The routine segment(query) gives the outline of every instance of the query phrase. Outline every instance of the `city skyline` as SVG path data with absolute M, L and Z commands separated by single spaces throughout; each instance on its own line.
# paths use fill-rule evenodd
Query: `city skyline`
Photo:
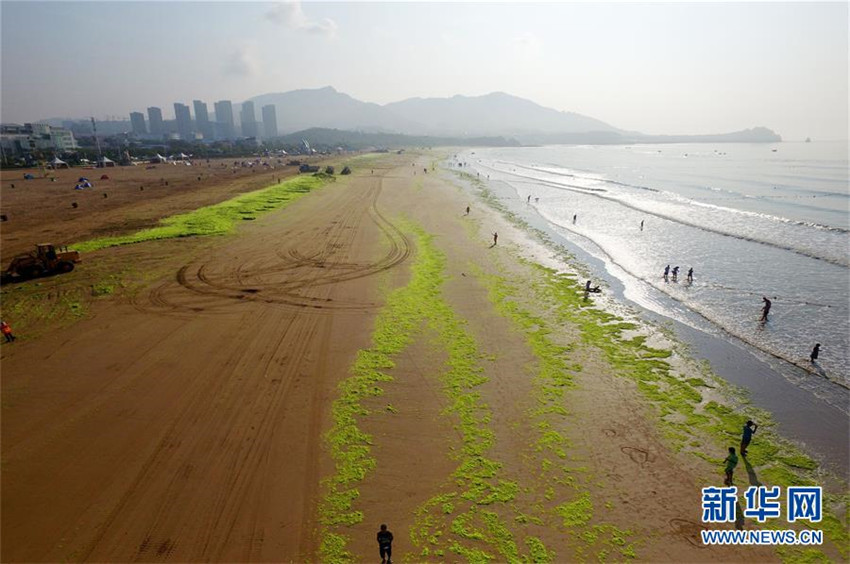
M 166 120 L 176 124 L 177 132 L 183 140 L 194 140 L 197 132 L 203 140 L 226 139 L 229 131 L 233 128 L 232 137 L 237 137 L 235 130 L 235 123 L 232 123 L 232 102 L 228 100 L 219 100 L 214 104 L 224 109 L 222 122 L 214 113 L 211 120 L 206 102 L 196 99 L 192 103 L 195 112 L 193 116 L 188 105 L 174 101 L 174 120 Z M 279 136 L 275 104 L 268 104 L 261 107 L 261 120 L 257 121 L 253 102 L 247 101 L 240 104 L 240 128 L 242 137 L 255 137 L 270 138 Z M 149 128 L 141 111 L 132 111 L 128 114 L 132 133 L 138 137 L 162 137 L 166 132 L 162 124 L 154 128 Z M 148 107 L 148 113 L 153 112 L 157 121 L 164 122 L 160 107 Z M 215 128 L 223 129 L 216 135 Z M 225 110 L 230 104 L 230 111 Z

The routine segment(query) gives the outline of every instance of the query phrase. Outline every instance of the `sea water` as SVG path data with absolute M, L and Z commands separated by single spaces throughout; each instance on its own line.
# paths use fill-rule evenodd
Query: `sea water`
M 770 144 L 678 144 L 618 146 L 557 146 L 468 150 L 458 154 L 452 162 L 500 189 L 499 196 L 509 208 L 537 215 L 553 231 L 602 261 L 624 286 L 624 296 L 647 309 L 695 327 L 744 343 L 792 369 L 783 372 L 797 385 L 811 388 L 847 414 L 846 389 L 850 384 L 850 200 L 847 142 L 782 143 Z M 767 321 L 760 321 L 765 296 L 773 302 Z M 820 359 L 813 365 L 808 358 L 815 343 L 821 343 Z M 665 266 L 679 267 L 677 279 L 663 277 Z M 693 282 L 686 280 L 689 268 L 693 268 Z

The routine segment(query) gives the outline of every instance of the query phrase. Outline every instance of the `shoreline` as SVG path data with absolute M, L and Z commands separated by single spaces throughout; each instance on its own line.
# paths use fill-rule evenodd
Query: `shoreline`
M 814 446 L 812 454 L 846 479 L 850 478 L 850 445 L 841 437 L 846 437 L 850 422 L 840 409 L 812 390 L 798 387 L 789 380 L 789 371 L 800 370 L 810 377 L 813 373 L 790 363 L 785 367 L 776 367 L 775 362 L 787 362 L 782 358 L 762 351 L 712 323 L 697 312 L 684 311 L 678 313 L 699 317 L 685 323 L 657 309 L 675 306 L 678 302 L 671 297 L 656 290 L 654 308 L 628 295 L 626 287 L 618 277 L 628 273 L 613 273 L 609 262 L 589 252 L 560 233 L 532 208 L 519 206 L 515 209 L 502 202 L 503 194 L 493 191 L 494 181 L 479 180 L 493 193 L 486 198 L 491 204 L 503 207 L 503 213 L 527 226 L 530 240 L 541 243 L 554 253 L 567 253 L 578 266 L 566 260 L 569 267 L 587 270 L 594 278 L 605 281 L 616 301 L 649 323 L 662 326 L 669 325 L 683 343 L 698 350 L 699 357 L 706 359 L 724 380 L 745 390 L 753 403 L 775 414 L 779 425 L 787 430 L 789 437 L 810 448 Z M 448 166 L 446 171 L 473 193 L 481 189 L 473 186 L 474 176 L 456 176 L 469 174 Z M 839 397 L 850 397 L 850 392 L 838 382 L 828 379 L 828 384 Z M 806 405 L 806 411 L 788 410 L 789 405 Z M 750 378 L 751 372 L 739 370 L 741 366 L 748 366 L 756 378 Z M 613 309 L 614 313 L 624 312 L 620 304 Z M 779 380 L 766 380 L 772 375 Z M 832 401 L 841 403 L 840 398 Z

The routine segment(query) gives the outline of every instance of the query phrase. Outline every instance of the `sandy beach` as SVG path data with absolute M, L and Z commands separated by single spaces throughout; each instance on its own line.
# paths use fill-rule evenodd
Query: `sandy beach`
M 662 335 L 614 317 L 575 289 L 584 282 L 551 251 L 481 199 L 473 199 L 440 164 L 442 153 L 355 157 L 351 177 L 342 177 L 239 226 L 232 235 L 167 239 L 94 250 L 72 273 L 3 287 L 3 318 L 14 326 L 18 341 L 2 345 L 2 561 L 311 562 L 378 561 L 376 531 L 385 522 L 394 535 L 394 561 L 617 561 L 686 562 L 794 560 L 819 556 L 834 561 L 847 560 L 846 487 L 765 427 L 735 471 L 735 486 L 821 484 L 827 492 L 822 547 L 704 546 L 700 529 L 763 527 L 752 519 L 721 525 L 701 524 L 701 487 L 722 486 L 725 449 L 739 444 L 741 422 L 752 416 L 746 405 L 730 403 L 724 388 Z M 161 218 L 224 201 L 296 175 L 294 167 L 252 171 L 216 161 L 195 167 L 117 168 L 112 171 L 57 171 L 58 182 L 19 180 L 3 173 L 2 262 L 41 241 L 68 244 L 150 228 Z M 97 184 L 91 192 L 74 192 L 73 182 L 87 174 Z M 345 156 L 326 161 L 341 170 Z

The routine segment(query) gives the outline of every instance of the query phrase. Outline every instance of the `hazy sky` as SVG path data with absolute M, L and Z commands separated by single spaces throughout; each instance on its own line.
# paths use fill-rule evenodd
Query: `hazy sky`
M 653 133 L 719 133 L 764 124 L 787 138 L 848 138 L 848 3 L 678 3 L 674 4 L 610 3 L 527 3 L 131 2 L 2 2 L 2 76 L 0 106 L 3 121 L 21 122 L 50 117 L 121 116 L 153 105 L 162 107 L 166 117 L 173 117 L 173 102 L 214 101 L 225 98 L 238 102 L 254 95 L 330 85 L 358 99 L 382 104 L 411 97 L 477 95 L 501 90 L 556 109 L 583 113 L 624 129 Z

